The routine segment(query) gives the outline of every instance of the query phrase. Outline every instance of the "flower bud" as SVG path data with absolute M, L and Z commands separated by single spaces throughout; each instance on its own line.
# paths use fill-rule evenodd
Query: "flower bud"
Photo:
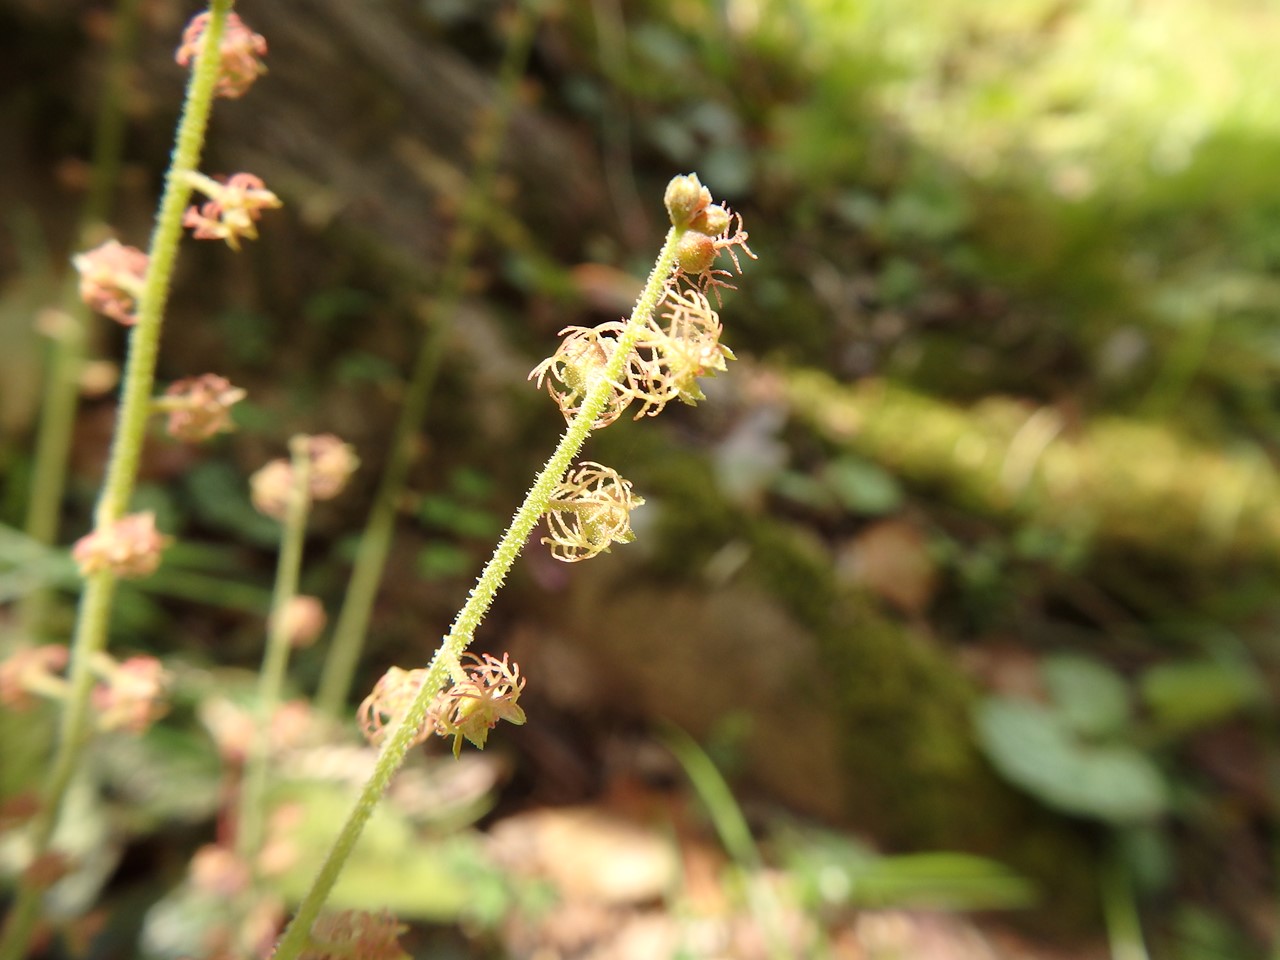
M 72 553 L 83 577 L 107 569 L 120 578 L 137 578 L 149 575 L 159 567 L 162 551 L 170 539 L 157 532 L 154 512 L 144 512 L 123 517 L 103 529 L 97 530 L 81 538 L 75 544 Z
M 730 223 L 730 214 L 726 208 L 718 204 L 712 204 L 700 211 L 693 219 L 690 225 L 692 229 L 712 237 L 718 236 L 726 231 Z
M 676 254 L 677 264 L 684 273 L 695 276 L 703 274 L 711 269 L 717 254 L 717 250 L 714 240 L 709 236 L 691 229 L 681 237 L 677 245 Z
M 664 202 L 673 225 L 679 227 L 688 227 L 695 216 L 712 201 L 709 190 L 701 184 L 696 174 L 690 174 L 674 177 L 667 186 L 664 197 Z

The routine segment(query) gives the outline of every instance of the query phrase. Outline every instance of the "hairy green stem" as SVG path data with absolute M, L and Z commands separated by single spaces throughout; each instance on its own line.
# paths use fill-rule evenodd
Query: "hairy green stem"
M 471 642 L 478 627 L 537 522 L 545 512 L 555 488 L 592 431 L 593 425 L 605 408 L 616 381 L 620 380 L 638 337 L 655 312 L 674 268 L 677 243 L 684 230 L 672 228 L 612 356 L 597 376 L 578 413 L 566 429 L 555 450 L 534 481 L 428 667 L 427 675 L 417 696 L 390 733 L 381 750 L 374 771 L 362 789 L 348 817 L 278 945 L 273 960 L 295 960 L 307 945 L 309 932 L 366 824 L 394 775 L 417 738 L 428 708 L 443 686 L 451 666 Z
M 165 188 L 151 238 L 148 270 L 139 303 L 138 320 L 131 333 L 120 410 L 104 483 L 95 513 L 95 529 L 102 532 L 123 515 L 133 492 L 149 414 L 162 322 L 182 227 L 182 217 L 190 191 L 184 175 L 196 167 L 201 151 L 219 69 L 219 58 L 208 54 L 217 50 L 233 0 L 212 0 L 202 51 L 191 74 Z M 58 745 L 43 792 L 41 806 L 31 825 L 31 844 L 35 861 L 47 854 L 69 784 L 75 774 L 90 731 L 89 701 L 93 684 L 92 661 L 105 647 L 117 578 L 105 570 L 89 576 L 80 600 L 72 645 L 68 696 L 62 705 Z M 0 960 L 21 960 L 25 955 L 38 914 L 41 889 L 26 876 L 20 884 L 0 942 Z
M 309 491 L 311 462 L 307 437 L 295 437 L 291 444 L 293 480 L 285 516 L 269 621 L 268 637 L 258 681 L 256 731 L 248 760 L 240 802 L 236 843 L 236 853 L 245 863 L 254 863 L 256 853 L 262 845 L 271 726 L 282 696 L 291 642 L 287 610 L 297 593 L 307 521 L 311 503 Z
M 64 322 L 53 335 L 42 400 L 40 422 L 35 445 L 25 532 L 43 544 L 53 544 L 56 539 L 84 357 L 88 309 L 79 296 L 77 274 L 70 270 L 61 299 Z M 101 100 L 95 122 L 90 182 L 76 236 L 83 249 L 94 244 L 93 236 L 108 215 L 121 160 L 124 132 L 126 83 L 137 31 L 139 0 L 119 0 L 116 7 Z M 38 637 L 43 627 L 50 599 L 50 587 L 43 584 L 22 600 L 18 619 L 28 640 Z
M 440 289 L 426 320 L 429 328 L 422 341 L 372 507 L 358 547 L 350 579 L 323 668 L 316 698 L 316 707 L 334 718 L 343 714 L 392 542 L 397 509 L 408 479 L 414 437 L 421 431 L 452 323 L 493 188 L 501 146 L 532 43 L 536 19 L 533 0 L 528 0 L 520 6 L 520 15 L 501 68 L 495 102 L 481 130 L 475 151 L 475 168 L 448 251 Z

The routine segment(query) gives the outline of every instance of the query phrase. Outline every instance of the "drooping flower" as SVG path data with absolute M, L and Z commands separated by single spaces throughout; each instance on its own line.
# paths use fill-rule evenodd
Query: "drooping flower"
M 66 645 L 51 644 L 17 649 L 0 663 L 0 705 L 16 711 L 29 709 L 36 701 L 32 694 L 48 693 L 52 694 L 61 689 L 65 682 L 58 674 L 66 667 L 70 654 Z
M 573 419 L 581 409 L 585 397 L 613 354 L 624 325 L 619 322 L 610 322 L 594 328 L 571 326 L 560 331 L 562 341 L 554 354 L 534 368 L 527 379 L 535 380 L 539 387 L 545 386 L 567 421 Z M 625 389 L 615 384 L 603 411 L 595 420 L 594 428 L 598 429 L 615 421 L 633 398 Z
M 235 387 L 224 377 L 210 373 L 177 381 L 170 385 L 163 398 L 156 401 L 156 408 L 168 413 L 166 431 L 171 437 L 189 442 L 200 442 L 220 433 L 235 430 L 230 417 L 230 408 L 246 396 L 245 390 Z
M 225 240 L 233 250 L 239 251 L 241 238 L 257 239 L 257 223 L 263 210 L 283 206 L 278 197 L 266 188 L 262 180 L 253 174 L 238 173 L 223 181 L 195 173 L 188 173 L 187 178 L 194 187 L 209 198 L 203 205 L 188 207 L 183 220 L 183 226 L 192 229 L 194 239 Z
M 564 562 L 577 562 L 607 551 L 612 543 L 627 543 L 635 539 L 630 524 L 630 512 L 645 501 L 632 492 L 631 484 L 610 468 L 595 462 L 585 461 L 570 470 L 552 493 L 547 513 L 547 522 L 550 535 L 539 542 L 549 545 L 553 557 Z
M 380 678 L 358 709 L 357 718 L 362 734 L 373 746 L 380 746 L 388 732 L 400 719 L 416 697 L 426 679 L 428 671 L 424 669 L 406 670 L 393 666 Z M 414 743 L 424 743 L 434 731 L 434 724 L 428 719 L 419 730 Z
M 468 653 L 461 657 L 466 680 L 457 680 L 437 697 L 429 712 L 437 734 L 443 737 L 454 737 L 453 754 L 458 757 L 464 738 L 482 750 L 490 732 L 502 719 L 520 726 L 526 722 L 526 715 L 517 702 L 526 682 L 520 675 L 518 665 L 509 661 L 507 653 L 500 660 L 486 653 L 481 657 Z
M 80 275 L 79 293 L 81 298 L 90 308 L 107 316 L 126 326 L 133 326 L 137 321 L 137 309 L 149 261 L 147 254 L 137 248 L 123 245 L 112 239 L 91 250 L 73 257 L 72 262 Z
M 218 53 L 220 59 L 218 80 L 215 89 L 215 96 L 233 99 L 243 96 L 259 76 L 267 72 L 261 59 L 268 52 L 265 38 L 249 29 L 235 12 L 229 12 L 225 23 Z M 207 11 L 193 18 L 184 30 L 181 44 L 174 58 L 180 66 L 186 67 L 199 55 L 210 17 Z
M 148 576 L 158 568 L 163 550 L 170 540 L 156 529 L 155 513 L 149 511 L 125 516 L 114 522 L 79 539 L 73 547 L 72 555 L 84 577 L 107 569 L 120 578 L 138 578 Z

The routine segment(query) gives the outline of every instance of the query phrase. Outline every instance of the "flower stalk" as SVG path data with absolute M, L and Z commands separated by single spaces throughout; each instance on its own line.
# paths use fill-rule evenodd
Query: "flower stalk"
M 277 947 L 273 960 L 295 960 L 307 946 L 311 929 L 370 816 L 411 747 L 417 742 L 429 707 L 449 679 L 533 529 L 548 508 L 556 488 L 605 409 L 637 341 L 651 321 L 676 266 L 676 249 L 686 227 L 673 225 L 610 359 L 595 377 L 575 418 L 569 423 L 556 448 L 536 478 L 427 668 L 427 675 L 418 694 L 385 740 L 373 771 Z
M 151 240 L 147 274 L 139 300 L 138 321 L 131 331 L 119 413 L 104 484 L 95 513 L 95 530 L 105 530 L 124 515 L 134 488 L 149 415 L 163 318 L 182 229 L 182 219 L 191 188 L 186 176 L 198 165 L 219 72 L 219 59 L 209 54 L 217 49 L 233 0 L 212 0 L 208 27 L 196 65 L 190 76 L 172 159 Z M 94 679 L 92 666 L 97 654 L 105 649 L 117 578 L 110 570 L 103 570 L 88 576 L 81 596 L 73 640 L 68 694 L 62 709 L 57 749 L 43 793 L 41 807 L 31 824 L 32 859 L 39 861 L 46 856 L 68 790 L 90 732 L 90 700 Z M 25 956 L 38 914 L 42 888 L 28 876 L 19 886 L 0 941 L 0 960 L 20 960 Z
M 500 148 L 517 96 L 517 88 L 530 52 L 537 20 L 534 0 L 524 0 L 500 70 L 497 95 L 479 134 L 475 151 L 475 166 L 449 246 L 440 289 L 427 318 L 429 326 L 421 344 L 372 507 L 359 543 L 350 579 L 337 620 L 317 691 L 316 709 L 333 717 L 343 715 L 392 541 L 397 507 L 408 479 L 413 439 L 421 430 L 458 303 L 496 179 Z
M 311 505 L 311 456 L 307 437 L 295 437 L 291 444 L 292 483 L 284 519 L 269 621 L 268 637 L 258 681 L 256 730 L 248 759 L 240 802 L 238 827 L 236 833 L 236 852 L 243 863 L 256 864 L 256 853 L 262 845 L 272 722 L 281 702 L 291 642 L 291 625 L 287 612 L 297 593 L 307 521 Z

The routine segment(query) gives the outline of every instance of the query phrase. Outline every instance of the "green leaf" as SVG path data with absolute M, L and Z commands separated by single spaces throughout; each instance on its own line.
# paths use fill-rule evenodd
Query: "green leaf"
M 1067 726 L 1081 736 L 1098 738 L 1122 732 L 1130 718 L 1129 691 L 1124 679 L 1108 666 L 1092 658 L 1069 654 L 1047 657 L 1041 665 L 1041 672 L 1057 712 Z
M 843 456 L 830 462 L 824 472 L 824 478 L 844 507 L 855 513 L 874 516 L 887 514 L 899 509 L 903 500 L 903 493 L 895 477 L 877 464 L 855 456 Z
M 1168 806 L 1168 788 L 1162 773 L 1144 754 L 1126 745 L 1094 746 L 1077 741 L 1060 715 L 1033 703 L 1006 698 L 989 698 L 977 709 L 976 724 L 979 745 L 1002 776 L 1048 805 L 1061 811 L 1114 824 L 1138 823 L 1159 816 Z
M 1140 681 L 1141 697 L 1156 721 L 1165 728 L 1183 731 L 1209 726 L 1258 703 L 1265 692 L 1259 676 L 1246 665 L 1237 662 L 1201 661 L 1158 664 L 1144 673 Z

